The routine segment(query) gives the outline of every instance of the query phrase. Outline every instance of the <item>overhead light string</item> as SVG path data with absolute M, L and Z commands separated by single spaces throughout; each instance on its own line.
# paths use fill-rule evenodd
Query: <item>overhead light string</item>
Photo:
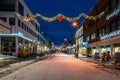
M 36 17 L 39 17 L 43 20 L 48 22 L 52 22 L 56 20 L 58 20 L 60 23 L 63 19 L 69 22 L 71 22 L 78 21 L 82 16 L 86 19 L 91 20 L 96 20 L 100 18 L 104 15 L 105 12 L 104 11 L 102 12 L 98 15 L 94 16 L 89 16 L 83 13 L 80 14 L 76 17 L 71 17 L 73 18 L 65 16 L 62 14 L 60 14 L 60 13 L 53 17 L 46 17 L 38 13 L 32 16 L 22 16 L 18 13 L 16 13 L 16 16 L 20 19 L 27 22 L 30 21 L 34 21 Z

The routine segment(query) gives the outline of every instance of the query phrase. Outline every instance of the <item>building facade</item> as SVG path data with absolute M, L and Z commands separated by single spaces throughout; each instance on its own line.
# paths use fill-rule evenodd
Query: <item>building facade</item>
M 0 43 L 1 47 L 0 45 L 1 50 L 0 53 L 5 54 L 14 55 L 18 56 L 20 54 L 25 56 L 26 55 L 33 54 L 31 53 L 36 53 L 37 51 L 37 44 L 40 40 L 41 35 L 40 34 L 40 25 L 37 20 L 28 22 L 25 22 L 19 19 L 18 18 L 15 14 L 16 13 L 18 13 L 22 15 L 23 16 L 32 16 L 32 13 L 25 3 L 24 0 L 0 0 L 0 19 L 5 22 L 9 24 L 10 28 L 10 31 L 9 32 L 5 34 L 1 33 L 0 36 Z M 1 25 L 1 21 L 0 23 Z
M 78 56 L 82 57 L 83 56 L 87 56 L 87 50 L 85 46 L 87 46 L 83 44 L 85 43 L 84 40 L 83 36 L 84 38 L 83 31 L 83 22 L 80 26 L 79 24 L 79 27 L 77 31 L 76 32 L 76 36 L 75 34 L 76 40 L 76 51 L 78 54 Z
M 98 1 L 94 7 L 93 7 L 89 13 L 90 16 L 95 16 L 99 14 L 103 11 L 105 11 L 105 13 L 103 17 L 94 21 L 89 20 L 85 19 L 84 22 L 84 38 L 89 44 L 86 46 L 88 51 L 88 54 L 91 56 L 98 52 L 99 54 L 100 52 L 100 55 L 105 52 L 109 51 L 112 54 L 110 55 L 114 55 L 116 52 L 120 52 L 120 0 L 108 0 L 102 1 L 104 0 L 98 0 Z

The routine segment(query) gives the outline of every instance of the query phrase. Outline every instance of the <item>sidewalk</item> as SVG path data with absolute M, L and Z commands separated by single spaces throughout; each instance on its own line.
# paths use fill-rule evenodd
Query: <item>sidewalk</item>
M 120 69 L 120 65 L 116 65 L 105 63 L 101 63 L 100 61 L 96 61 L 92 58 L 94 57 L 79 57 L 79 59 L 85 61 L 97 64 L 97 66 L 93 66 L 100 69 L 101 69 L 101 70 L 113 73 L 120 77 Z M 115 69 L 116 67 L 119 68 L 119 69 Z
M 33 63 L 37 61 L 41 60 L 48 57 L 50 55 L 46 55 L 41 57 L 36 57 L 29 59 L 31 58 L 23 59 L 18 58 L 12 59 L 14 58 L 9 58 L 7 57 L 8 58 L 4 57 L 6 58 L 0 60 L 0 78 L 9 74 L 23 67 Z
M 12 59 L 16 59 L 18 57 L 13 56 L 5 55 L 0 54 L 0 60 Z

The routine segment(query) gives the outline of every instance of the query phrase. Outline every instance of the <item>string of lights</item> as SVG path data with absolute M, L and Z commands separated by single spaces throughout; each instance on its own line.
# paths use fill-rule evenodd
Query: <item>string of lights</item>
M 100 18 L 104 15 L 104 11 L 102 12 L 98 15 L 94 16 L 89 16 L 83 13 L 80 14 L 76 17 L 72 17 L 74 18 L 67 17 L 62 14 L 57 14 L 56 16 L 52 17 L 46 17 L 38 13 L 32 16 L 22 16 L 18 13 L 16 13 L 16 16 L 20 19 L 24 21 L 28 21 L 26 22 L 30 21 L 34 21 L 36 17 L 39 17 L 43 20 L 48 22 L 52 22 L 56 20 L 58 20 L 60 23 L 63 19 L 69 22 L 71 22 L 78 21 L 82 16 L 86 19 L 91 20 L 96 20 Z

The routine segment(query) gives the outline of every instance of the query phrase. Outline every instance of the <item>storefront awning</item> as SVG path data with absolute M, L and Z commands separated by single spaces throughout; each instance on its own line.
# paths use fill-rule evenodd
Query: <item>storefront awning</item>
M 116 44 L 120 43 L 120 36 L 115 36 L 117 37 L 114 37 L 100 41 L 88 44 L 89 45 L 85 47 L 93 47 L 106 45 Z
M 17 32 L 19 33 L 6 34 L 0 34 L 0 36 L 4 36 L 11 37 L 19 37 L 27 40 L 32 42 L 36 42 L 37 41 L 24 36 L 21 32 Z

